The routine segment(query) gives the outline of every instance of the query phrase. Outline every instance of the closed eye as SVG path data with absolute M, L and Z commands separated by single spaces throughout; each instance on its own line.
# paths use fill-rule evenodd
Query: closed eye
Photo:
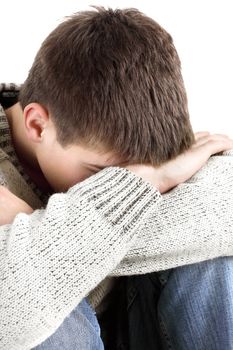
M 86 166 L 90 169 L 95 170 L 93 171 L 98 171 L 102 170 L 106 168 L 106 166 L 102 166 L 94 164 L 87 164 Z

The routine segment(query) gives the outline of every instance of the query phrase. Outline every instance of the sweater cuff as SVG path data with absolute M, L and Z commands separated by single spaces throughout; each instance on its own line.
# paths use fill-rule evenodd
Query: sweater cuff
M 108 167 L 71 188 L 68 192 L 75 194 L 76 191 L 79 196 L 84 197 L 86 201 L 95 206 L 109 222 L 115 226 L 119 225 L 125 229 L 130 229 L 147 217 L 158 201 L 161 197 L 160 193 L 150 183 L 135 175 L 127 169 L 118 167 Z

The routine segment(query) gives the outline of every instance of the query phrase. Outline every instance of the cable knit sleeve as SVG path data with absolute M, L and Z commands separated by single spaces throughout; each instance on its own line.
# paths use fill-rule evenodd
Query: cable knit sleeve
M 37 210 L 31 215 L 19 213 L 11 225 L 0 226 L 0 348 L 6 350 L 25 350 L 30 349 L 43 341 L 57 329 L 64 319 L 87 294 L 116 267 L 129 249 L 135 239 L 135 234 L 158 200 L 160 195 L 150 184 L 145 182 L 125 169 L 111 167 L 102 171 L 79 184 L 75 185 L 66 193 L 55 194 L 51 196 L 46 208 Z

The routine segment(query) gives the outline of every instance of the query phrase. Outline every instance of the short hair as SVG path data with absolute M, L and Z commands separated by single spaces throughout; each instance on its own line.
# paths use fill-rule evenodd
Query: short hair
M 110 151 L 120 155 L 130 162 L 150 163 L 154 165 L 159 165 L 175 157 L 191 146 L 194 141 L 194 135 L 190 124 L 186 93 L 182 77 L 180 61 L 171 36 L 156 22 L 136 9 L 113 9 L 96 8 L 90 11 L 79 12 L 67 18 L 52 31 L 42 44 L 36 56 L 27 78 L 22 87 L 19 98 L 23 108 L 31 102 L 37 102 L 45 106 L 51 114 L 57 133 L 57 139 L 63 147 L 75 143 L 98 149 Z

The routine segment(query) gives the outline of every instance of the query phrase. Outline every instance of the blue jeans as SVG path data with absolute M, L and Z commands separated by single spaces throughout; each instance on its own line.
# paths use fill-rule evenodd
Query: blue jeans
M 42 343 L 34 348 L 32 350 L 103 350 L 104 348 L 102 341 L 100 337 L 100 330 L 98 322 L 94 312 L 91 307 L 85 299 L 84 299 L 71 313 L 64 321 L 60 327 L 47 339 Z
M 144 346 L 145 340 L 140 344 L 140 339 L 143 339 L 143 334 L 139 335 L 144 326 L 142 318 L 131 330 L 131 341 L 124 347 L 118 344 L 115 349 L 142 349 L 191 350 L 233 350 L 233 258 L 220 258 L 212 260 L 148 275 L 147 281 L 145 285 L 147 275 L 143 276 L 134 276 L 136 283 L 131 285 L 126 299 L 128 316 L 134 320 L 145 316 L 146 311 L 152 319 L 156 319 L 154 326 L 154 332 L 160 339 L 156 340 L 157 347 Z M 71 314 L 51 337 L 34 349 L 39 350 L 90 350 L 103 349 L 103 345 L 100 339 L 98 326 L 93 312 L 90 312 L 89 306 L 84 300 Z M 148 287 L 152 295 L 148 298 L 149 304 L 140 307 L 145 302 L 143 294 L 143 287 L 148 297 Z M 83 322 L 87 316 L 91 316 L 91 320 Z M 135 345 L 131 345 L 133 338 L 137 338 Z M 152 296 L 154 303 L 150 302 Z M 140 313 L 140 308 L 144 311 Z M 83 303 L 85 307 L 81 308 Z M 146 314 L 146 323 L 148 319 Z
M 233 258 L 224 257 L 196 264 L 177 268 L 160 274 L 160 278 L 164 286 L 159 299 L 158 306 L 158 316 L 163 347 L 163 349 L 192 350 L 233 350 Z
M 157 273 L 127 277 L 120 279 L 113 295 L 113 300 L 108 309 L 99 319 L 102 331 L 102 339 L 104 340 L 105 350 L 233 350 L 233 258 L 220 258 L 212 260 Z

